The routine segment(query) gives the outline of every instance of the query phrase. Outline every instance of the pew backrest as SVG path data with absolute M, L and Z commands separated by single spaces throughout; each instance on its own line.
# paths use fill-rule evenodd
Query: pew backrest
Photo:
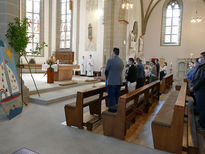
M 121 139 L 125 139 L 124 138 L 126 134 L 126 124 L 132 122 L 133 122 L 138 114 L 137 109 L 138 105 L 145 105 L 145 106 L 150 103 L 150 99 L 155 97 L 153 96 L 156 96 L 157 100 L 159 97 L 160 83 L 159 79 L 158 81 L 153 82 L 135 90 L 121 96 L 120 96 L 118 105 L 117 109 L 117 113 L 111 113 L 106 111 L 102 113 L 103 117 L 103 127 L 104 135 L 111 136 Z M 140 103 L 140 98 L 143 98 L 143 102 L 142 104 L 138 104 Z M 150 94 L 152 90 L 153 95 L 151 96 Z M 144 93 L 144 97 L 140 97 L 143 95 Z
M 167 75 L 164 77 L 163 78 L 161 82 L 160 91 L 163 93 L 167 93 L 170 88 L 172 87 L 173 79 L 173 74 L 169 74 L 171 75 Z

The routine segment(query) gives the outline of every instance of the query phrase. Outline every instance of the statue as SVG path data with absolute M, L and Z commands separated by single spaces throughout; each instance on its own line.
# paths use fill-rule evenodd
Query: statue
M 88 26 L 88 38 L 91 42 L 93 38 L 92 37 L 92 25 L 90 23 Z
M 138 25 L 136 21 L 135 20 L 133 27 L 133 28 L 130 34 L 129 39 L 129 48 L 131 49 L 135 49 L 138 36 Z
M 94 42 L 93 41 L 93 31 L 91 23 L 88 25 L 88 43 L 87 50 L 90 51 L 96 51 L 96 46 Z

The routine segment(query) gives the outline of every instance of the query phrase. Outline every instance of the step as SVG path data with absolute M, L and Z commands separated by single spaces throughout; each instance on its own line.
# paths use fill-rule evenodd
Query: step
M 39 104 L 46 105 L 52 103 L 54 103 L 71 99 L 76 97 L 77 91 L 82 90 L 88 89 L 92 88 L 94 84 L 93 83 L 91 83 L 89 84 L 84 85 L 78 84 L 76 85 L 68 88 L 64 88 L 64 87 L 61 89 L 57 88 L 53 88 L 53 90 L 51 91 L 45 92 L 40 94 L 40 97 L 36 94 L 30 96 L 29 98 L 29 102 Z M 100 86 L 106 84 L 103 82 L 102 82 L 95 83 L 96 86 Z
M 90 85 L 91 83 L 92 82 L 77 82 L 76 80 L 77 84 L 73 83 L 75 84 L 71 84 L 66 86 L 61 86 L 59 85 L 63 83 L 63 82 L 56 84 L 52 84 L 48 85 L 48 83 L 46 86 L 42 87 L 41 86 L 38 90 L 40 94 L 49 92 L 58 90 L 62 89 L 66 89 L 78 86 Z M 37 93 L 36 89 L 33 89 L 29 91 L 29 95 L 33 95 L 37 94 Z M 96 83 L 100 82 L 98 81 L 96 82 L 95 83 Z M 94 84 L 94 83 L 93 81 L 92 84 Z

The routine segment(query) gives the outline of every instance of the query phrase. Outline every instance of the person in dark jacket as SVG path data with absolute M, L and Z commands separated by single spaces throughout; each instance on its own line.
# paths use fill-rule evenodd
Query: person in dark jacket
M 157 76 L 157 70 L 156 66 L 155 61 L 151 61 L 150 66 L 151 66 L 150 77 L 150 82 L 149 80 L 150 83 L 156 81 L 158 79 Z
M 196 109 L 199 114 L 199 130 L 204 131 L 205 131 L 205 52 L 202 52 L 200 55 L 199 61 L 200 65 L 199 65 L 194 73 L 192 78 L 190 92 L 194 92 L 194 93 L 196 100 Z
M 159 59 L 156 59 L 155 61 L 157 72 L 157 78 L 159 78 L 160 68 Z
M 116 107 L 115 102 L 117 105 L 120 94 L 120 90 L 122 83 L 122 73 L 124 65 L 122 60 L 119 57 L 119 48 L 114 48 L 112 52 L 112 58 L 110 58 L 107 62 L 105 72 L 106 79 L 107 83 L 108 95 L 108 102 L 109 100 L 108 107 L 108 111 L 111 112 L 116 112 Z
M 137 63 L 136 65 L 137 75 L 137 82 L 136 89 L 141 87 L 144 86 L 145 78 L 145 74 L 144 67 L 140 58 L 138 58 L 136 59 Z
M 136 86 L 137 72 L 136 67 L 134 65 L 134 59 L 133 58 L 129 58 L 128 63 L 129 67 L 126 79 L 127 80 L 128 90 L 129 92 L 135 90 Z

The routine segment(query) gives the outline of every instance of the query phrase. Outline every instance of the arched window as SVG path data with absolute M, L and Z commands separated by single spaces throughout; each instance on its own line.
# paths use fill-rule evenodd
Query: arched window
M 182 16 L 182 1 L 180 0 L 166 0 L 163 7 L 163 15 L 162 24 L 161 41 L 161 45 L 164 46 L 168 45 L 171 46 L 179 46 L 181 43 L 181 34 Z
M 57 45 L 57 49 L 62 50 L 70 50 L 71 48 L 72 24 L 72 0 L 58 0 L 57 3 L 57 32 L 56 36 Z
M 41 32 L 42 32 L 43 25 L 42 24 L 42 6 L 43 0 L 26 0 L 25 3 L 25 16 L 27 19 L 29 23 L 28 32 L 28 36 L 32 36 L 34 37 L 30 38 L 29 43 L 28 43 L 26 51 L 27 51 L 27 55 L 31 55 L 31 50 L 34 50 L 36 48 L 37 42 L 38 44 L 43 41 L 43 36 Z M 43 54 L 42 52 L 41 55 Z

